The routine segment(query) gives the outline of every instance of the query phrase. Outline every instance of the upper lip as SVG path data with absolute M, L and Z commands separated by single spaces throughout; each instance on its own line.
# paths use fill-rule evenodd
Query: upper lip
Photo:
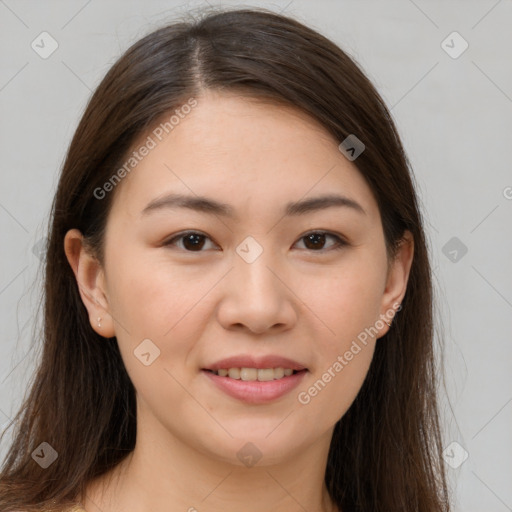
M 299 371 L 307 369 L 306 367 L 297 362 L 287 358 L 276 355 L 267 355 L 258 357 L 249 355 L 239 355 L 223 359 L 209 365 L 202 369 L 210 370 L 214 370 L 234 368 L 254 368 L 258 369 L 275 368 L 281 367 Z

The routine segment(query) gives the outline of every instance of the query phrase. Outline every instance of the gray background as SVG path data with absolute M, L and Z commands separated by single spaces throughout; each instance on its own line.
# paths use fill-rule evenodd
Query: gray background
M 412 164 L 423 208 L 434 267 L 438 305 L 438 337 L 445 340 L 446 391 L 442 392 L 447 467 L 458 511 L 475 512 L 512 511 L 512 443 L 510 434 L 512 421 L 511 335 L 512 331 L 512 171 L 512 1 L 434 1 L 418 0 L 382 1 L 287 0 L 283 2 L 221 3 L 225 6 L 262 6 L 292 15 L 334 40 L 360 63 L 390 107 Z M 1 232 L 0 315 L 2 356 L 0 360 L 0 426 L 5 427 L 16 411 L 32 377 L 39 350 L 34 340 L 41 267 L 36 247 L 46 232 L 46 220 L 65 152 L 89 95 L 122 51 L 143 35 L 191 7 L 207 6 L 207 2 L 149 1 L 38 1 L 0 0 L 0 228 Z M 48 50 L 51 42 L 40 32 L 47 31 L 59 46 L 56 51 L 44 60 L 31 46 L 33 41 Z M 8 436 L 0 448 L 0 456 L 6 453 Z M 470 47 L 460 55 L 465 39 Z M 463 39 L 449 35 L 456 30 Z

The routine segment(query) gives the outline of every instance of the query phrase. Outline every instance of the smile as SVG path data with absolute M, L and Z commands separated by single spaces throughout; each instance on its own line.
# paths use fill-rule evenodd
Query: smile
M 202 373 L 221 391 L 231 397 L 249 404 L 263 404 L 271 402 L 284 396 L 297 387 L 309 370 L 296 370 L 286 369 L 287 376 L 284 368 L 266 369 L 244 368 L 236 368 L 213 370 L 202 370 Z M 258 377 L 261 371 L 263 381 Z M 226 375 L 221 375 L 226 372 Z
M 217 375 L 224 377 L 228 377 L 232 379 L 247 381 L 253 381 L 257 380 L 261 382 L 266 381 L 270 381 L 287 377 L 298 371 L 292 369 L 279 367 L 277 368 L 268 368 L 264 369 L 250 368 L 245 367 L 241 368 L 234 367 L 227 369 L 209 370 Z

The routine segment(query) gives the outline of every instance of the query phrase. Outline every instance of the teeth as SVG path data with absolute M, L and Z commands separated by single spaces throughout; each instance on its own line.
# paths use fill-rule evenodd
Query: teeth
M 228 374 L 230 378 L 236 379 L 240 379 L 240 369 L 238 368 L 231 368 L 228 370 Z
M 279 367 L 277 368 L 258 369 L 254 368 L 235 368 L 212 370 L 212 372 L 220 376 L 246 381 L 269 381 L 283 378 L 285 376 L 289 376 L 293 374 L 293 370 Z

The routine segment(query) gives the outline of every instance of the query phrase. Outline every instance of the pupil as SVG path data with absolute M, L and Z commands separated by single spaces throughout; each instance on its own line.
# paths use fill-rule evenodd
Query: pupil
M 204 244 L 204 236 L 199 234 L 190 234 L 183 237 L 185 248 L 194 250 L 195 249 L 201 249 Z M 311 249 L 317 249 L 322 246 L 325 242 L 325 234 L 321 233 L 314 233 L 304 237 L 306 241 L 305 245 Z
M 201 249 L 203 244 L 204 244 L 204 240 L 200 241 L 203 236 L 204 235 L 194 234 L 189 234 L 184 237 L 184 246 L 188 249 L 190 248 L 195 249 L 193 248 L 198 249 L 197 248 Z M 190 246 L 187 245 L 190 244 Z
M 314 233 L 305 237 L 306 239 L 306 243 L 305 245 L 309 248 L 317 249 L 319 248 L 319 244 L 316 242 L 321 241 L 321 244 L 325 243 L 325 236 L 327 235 L 320 233 Z M 315 242 L 310 248 L 308 245 L 308 243 L 313 241 L 314 240 Z

